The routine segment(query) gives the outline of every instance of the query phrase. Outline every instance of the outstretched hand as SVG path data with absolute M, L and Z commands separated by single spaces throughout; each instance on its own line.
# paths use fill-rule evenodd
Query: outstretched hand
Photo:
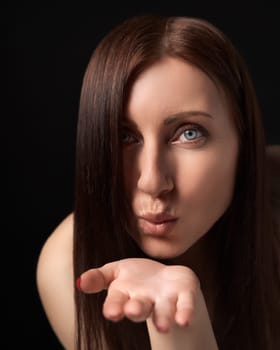
M 137 258 L 130 258 L 113 262 L 106 264 L 99 268 L 88 270 L 82 274 L 79 280 L 79 289 L 86 293 L 97 293 L 107 288 L 107 295 L 103 307 L 103 313 L 106 318 L 113 321 L 118 321 L 125 317 L 135 322 L 139 322 L 147 320 L 151 318 L 155 326 L 159 332 L 168 332 L 173 323 L 183 327 L 191 324 L 195 316 L 197 299 L 200 294 L 200 284 L 198 278 L 192 270 L 184 266 L 168 266 L 149 259 Z

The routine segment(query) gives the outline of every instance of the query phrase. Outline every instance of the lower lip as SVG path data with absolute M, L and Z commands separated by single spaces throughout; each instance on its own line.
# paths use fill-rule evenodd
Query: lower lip
M 146 234 L 148 234 L 158 236 L 162 236 L 168 234 L 174 227 L 177 221 L 177 219 L 167 221 L 159 223 L 153 223 L 144 219 L 140 218 L 139 221 L 139 225 L 142 231 Z

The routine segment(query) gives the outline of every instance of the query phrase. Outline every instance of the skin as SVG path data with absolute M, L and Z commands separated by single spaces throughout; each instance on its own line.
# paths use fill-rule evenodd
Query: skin
M 228 207 L 232 197 L 238 153 L 238 139 L 224 94 L 202 71 L 175 58 L 165 58 L 143 72 L 133 85 L 129 98 L 123 128 L 123 148 L 126 197 L 132 207 L 130 234 L 151 259 L 126 259 L 109 263 L 97 269 L 91 269 L 81 274 L 78 285 L 81 292 L 96 293 L 107 288 L 107 297 L 103 306 L 104 317 L 116 323 L 125 316 L 134 322 L 146 321 L 153 350 L 194 349 L 217 349 L 205 296 L 201 286 L 207 276 L 198 267 L 203 259 L 210 265 L 206 272 L 212 271 L 207 252 L 207 233 Z M 49 238 L 43 248 L 38 261 L 37 274 L 38 290 L 49 321 L 65 349 L 73 349 L 74 315 L 72 268 L 72 247 L 73 219 L 71 215 L 63 221 Z M 161 212 L 168 213 L 175 220 L 164 229 L 166 223 L 151 224 L 138 217 Z M 153 258 L 169 259 L 172 264 L 168 265 L 157 262 Z
M 194 349 L 201 350 L 205 349 L 212 350 L 217 350 L 218 348 L 204 298 L 197 278 L 193 271 L 187 267 L 178 265 L 168 266 L 149 259 L 136 259 L 129 258 L 107 264 L 97 269 L 91 269 L 85 272 L 78 281 L 78 288 L 85 293 L 96 293 L 107 288 L 107 296 L 103 308 L 103 315 L 110 320 L 116 322 L 126 317 L 135 322 L 147 321 L 148 329 L 152 350 L 173 350 Z
M 124 168 L 126 191 L 134 216 L 132 216 L 133 226 L 137 228 L 131 230 L 131 234 L 138 244 L 149 256 L 157 258 L 174 258 L 184 253 L 209 230 L 225 211 L 230 204 L 234 187 L 235 173 L 238 151 L 238 139 L 224 95 L 205 74 L 193 66 L 173 58 L 165 58 L 142 73 L 133 86 L 129 100 L 124 128 Z M 146 221 L 138 218 L 140 216 L 160 212 L 166 212 L 177 219 L 169 233 L 162 235 L 151 234 L 150 228 Z

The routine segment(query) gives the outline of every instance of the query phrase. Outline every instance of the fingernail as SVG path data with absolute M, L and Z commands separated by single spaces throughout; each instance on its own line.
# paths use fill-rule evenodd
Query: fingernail
M 80 286 L 81 282 L 81 278 L 80 277 L 76 279 L 76 288 L 80 291 L 81 291 L 81 287 Z

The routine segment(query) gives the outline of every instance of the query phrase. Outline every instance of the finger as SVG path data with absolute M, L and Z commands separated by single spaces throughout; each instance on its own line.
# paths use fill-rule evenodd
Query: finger
M 127 301 L 128 301 L 129 297 L 128 295 L 123 292 L 119 290 L 114 289 L 112 290 L 109 289 L 108 293 L 103 306 L 103 313 L 106 318 L 111 320 L 113 321 L 117 321 L 121 320 L 124 316 L 124 306 Z
M 90 269 L 81 274 L 80 278 L 76 282 L 78 288 L 82 291 L 86 293 L 94 293 L 102 291 L 103 289 L 107 289 L 111 283 L 116 277 L 117 273 L 117 266 L 118 266 L 117 262 L 113 262 L 104 265 L 99 268 Z
M 124 309 L 125 316 L 131 320 L 135 322 L 140 322 L 145 320 L 150 316 L 153 309 L 153 302 L 148 298 L 146 298 L 141 297 L 136 298 L 135 297 L 130 299 L 126 302 Z
M 168 332 L 171 326 L 174 321 L 174 317 L 176 310 L 176 299 L 172 299 L 170 298 L 168 299 L 164 298 L 157 301 L 156 302 L 154 306 L 153 315 L 153 321 L 155 326 L 159 332 L 163 332 L 164 333 Z
M 196 299 L 195 292 L 190 290 L 190 291 L 179 294 L 176 306 L 175 321 L 178 325 L 183 326 L 188 326 L 194 314 L 195 300 Z

